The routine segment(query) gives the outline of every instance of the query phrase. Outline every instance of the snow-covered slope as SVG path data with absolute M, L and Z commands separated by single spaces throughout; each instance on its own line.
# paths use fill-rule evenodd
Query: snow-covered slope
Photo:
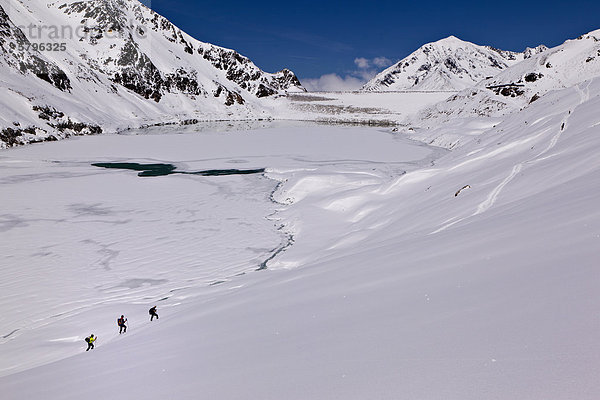
M 12 150 L 0 154 L 0 188 L 5 195 L 0 223 L 2 263 L 0 267 L 0 391 L 3 399 L 223 399 L 309 399 L 592 400 L 600 399 L 600 315 L 598 311 L 600 231 L 600 104 L 599 35 L 596 31 L 521 62 L 413 118 L 415 138 L 454 148 L 450 152 L 406 141 L 400 135 L 360 128 L 305 127 L 254 132 L 198 133 L 163 135 L 106 135 Z M 97 161 L 171 163 L 188 173 L 142 179 L 131 171 L 100 170 L 90 164 Z M 265 168 L 265 174 L 212 177 L 192 173 L 214 169 Z M 31 72 L 12 72 L 67 96 L 79 89 L 76 80 L 62 90 Z M 124 313 L 129 319 L 128 334 L 119 336 L 114 319 Z M 100 337 L 95 350 L 85 353 L 83 338 L 93 332 Z M 69 69 L 55 58 L 40 58 L 55 71 Z M 157 303 L 161 320 L 148 322 L 147 308 Z M 160 104 L 172 96 L 168 92 L 158 103 L 141 98 L 139 104 Z M 71 104 L 84 115 L 86 105 Z
M 445 147 L 454 147 L 474 138 L 482 132 L 496 125 L 508 115 L 528 107 L 549 93 L 571 87 L 575 87 L 582 82 L 600 76 L 600 30 L 596 30 L 530 57 L 507 68 L 492 78 L 485 79 L 474 86 L 463 90 L 444 101 L 426 108 L 405 122 L 410 126 L 405 132 L 422 141 Z M 455 129 L 447 129 L 451 125 Z
M 575 86 L 579 83 L 600 75 L 600 30 L 596 30 L 572 40 L 568 40 L 563 44 L 542 53 L 537 54 L 483 82 L 478 86 L 483 86 L 495 93 L 507 97 L 518 98 L 521 105 L 530 103 L 549 91 Z
M 258 99 L 291 91 L 303 91 L 295 74 L 286 69 L 274 74 L 263 72 L 247 58 L 234 51 L 198 41 L 181 31 L 167 20 L 135 0 L 91 0 L 79 1 L 1 0 L 0 5 L 0 97 L 3 106 L 0 115 L 1 145 L 11 145 L 33 141 L 53 139 L 71 134 L 90 133 L 155 123 L 202 119 L 236 119 L 264 117 L 265 110 Z
M 594 400 L 600 397 L 600 319 L 598 311 L 600 228 L 600 134 L 600 78 L 546 94 L 526 108 L 515 112 L 477 138 L 433 161 L 402 153 L 415 164 L 388 167 L 402 142 L 362 128 L 347 128 L 334 134 L 327 128 L 217 135 L 104 136 L 26 148 L 4 154 L 0 184 L 20 197 L 10 199 L 0 227 L 8 232 L 1 244 L 11 256 L 2 266 L 1 287 L 3 295 L 2 358 L 38 366 L 0 378 L 2 399 L 196 399 L 200 397 L 220 399 L 403 399 Z M 122 159 L 178 161 L 182 167 L 242 165 L 268 167 L 267 175 L 281 182 L 273 198 L 281 203 L 269 220 L 294 237 L 294 244 L 269 262 L 267 270 L 232 277 L 210 287 L 211 278 L 220 278 L 218 264 L 228 272 L 269 250 L 261 232 L 266 221 L 247 218 L 265 211 L 255 191 L 250 208 L 244 200 L 253 184 L 242 180 L 222 181 L 184 175 L 142 179 L 129 172 L 94 172 L 87 162 L 101 156 Z M 45 233 L 41 227 L 55 233 L 50 243 L 32 244 L 25 232 Z M 131 325 L 126 335 L 118 336 L 115 318 L 125 312 Z M 96 349 L 86 354 L 83 338 L 93 332 L 99 336 Z M 148 322 L 146 310 L 157 302 L 161 320 Z M 221 195 L 232 208 L 212 208 Z M 71 193 L 83 189 L 84 200 L 71 201 Z M 53 308 L 45 308 L 46 294 L 52 292 Z M 33 195 L 45 189 L 48 204 Z M 6 313 L 18 313 L 18 325 Z M 69 252 L 70 245 L 80 248 L 85 252 Z M 229 236 L 246 239 L 222 242 Z M 243 226 L 251 236 L 238 233 Z
M 396 91 L 413 90 L 436 91 L 458 91 L 472 86 L 485 78 L 497 75 L 501 71 L 522 60 L 544 51 L 546 47 L 542 45 L 532 49 L 528 48 L 522 53 L 499 50 L 488 46 L 480 46 L 452 36 L 432 43 L 426 44 L 407 57 L 380 73 L 363 86 L 362 90 L 371 91 Z

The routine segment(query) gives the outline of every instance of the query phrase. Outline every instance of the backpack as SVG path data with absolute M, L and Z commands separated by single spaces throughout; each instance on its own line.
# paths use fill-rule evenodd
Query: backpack
M 90 341 L 90 337 L 86 337 L 85 339 L 86 343 L 88 343 L 89 345 Z

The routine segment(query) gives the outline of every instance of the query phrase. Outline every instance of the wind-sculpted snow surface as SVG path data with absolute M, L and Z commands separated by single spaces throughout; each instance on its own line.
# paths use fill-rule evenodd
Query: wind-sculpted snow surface
M 15 198 L 5 205 L 3 253 L 11 255 L 2 271 L 2 360 L 6 363 L 0 383 L 3 398 L 88 399 L 241 398 L 280 399 L 517 399 L 594 400 L 600 396 L 597 377 L 600 372 L 600 323 L 597 300 L 600 279 L 597 257 L 600 246 L 600 165 L 597 160 L 600 149 L 600 79 L 595 78 L 568 88 L 547 93 L 524 109 L 510 114 L 451 152 L 432 152 L 372 130 L 372 141 L 363 140 L 367 130 L 310 128 L 228 135 L 206 135 L 201 146 L 193 146 L 199 136 L 94 137 L 4 154 L 2 183 Z M 113 160 L 179 162 L 192 169 L 266 166 L 275 202 L 266 207 L 257 199 L 256 181 L 219 182 L 187 175 L 140 179 L 135 173 L 93 169 L 88 163 L 95 154 L 110 154 Z M 246 247 L 258 247 L 255 260 L 265 256 L 282 235 L 293 235 L 293 245 L 269 261 L 267 270 L 250 273 Z M 202 216 L 200 201 L 218 218 L 232 213 L 239 221 L 220 227 L 206 219 L 192 227 L 184 222 Z M 173 291 L 159 303 L 160 321 L 143 320 L 165 287 Z M 120 338 L 111 322 L 124 312 L 132 325 Z M 96 349 L 86 354 L 82 338 L 92 332 L 99 336 Z M 280 229 L 277 236 L 255 217 L 267 210 L 273 212 L 267 221 Z M 212 211 L 210 196 L 217 189 L 227 203 Z M 48 157 L 50 146 L 60 146 L 61 157 Z M 98 183 L 110 181 L 120 190 L 99 189 Z M 33 314 L 32 318 L 15 318 L 13 309 Z M 34 195 L 45 190 L 47 208 Z M 82 198 L 69 208 L 75 190 Z M 447 124 L 439 128 L 453 131 L 458 125 Z M 162 146 L 166 138 L 178 145 Z

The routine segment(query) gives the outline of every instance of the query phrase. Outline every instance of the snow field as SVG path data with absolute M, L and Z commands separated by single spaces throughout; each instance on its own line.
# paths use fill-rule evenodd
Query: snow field
M 402 141 L 396 136 L 364 128 L 295 128 L 225 133 L 93 137 L 3 153 L 0 186 L 14 197 L 4 206 L 2 253 L 14 255 L 3 269 L 1 337 L 3 367 L 0 388 L 7 398 L 88 399 L 122 398 L 315 399 L 597 399 L 600 393 L 597 381 L 600 365 L 597 256 L 600 249 L 599 183 L 600 80 L 596 78 L 566 89 L 549 92 L 520 112 L 491 120 L 467 116 L 436 128 L 436 138 L 458 138 L 460 145 L 448 152 Z M 189 171 L 212 168 L 267 168 L 266 176 L 213 178 L 175 176 L 141 179 L 131 171 L 101 170 L 88 166 L 95 161 L 169 162 Z M 253 272 L 254 267 L 293 237 L 293 244 L 269 262 L 267 271 Z M 126 336 L 116 334 L 115 318 L 123 312 L 133 324 Z M 89 331 L 99 335 L 98 348 L 91 353 L 82 352 Z M 56 245 L 43 255 L 29 243 L 49 240 Z M 161 319 L 152 323 L 146 320 L 148 308 L 157 302 Z M 55 314 L 67 312 L 59 323 L 46 317 L 46 306 Z M 88 239 L 109 245 L 108 249 L 79 241 Z M 39 295 L 37 300 L 21 301 L 26 295 Z M 11 334 L 15 320 L 20 321 L 20 330 Z M 199 222 L 188 216 L 193 213 L 205 219 Z M 83 198 L 72 208 L 74 194 Z M 232 214 L 238 219 L 221 225 Z
M 258 175 L 215 177 L 186 175 L 140 178 L 135 171 L 107 170 L 90 166 L 95 162 L 174 163 L 181 170 L 191 172 L 206 169 L 294 169 L 305 175 L 313 170 L 322 170 L 333 176 L 369 165 L 373 176 L 390 174 L 404 166 L 404 160 L 420 160 L 431 152 L 423 146 L 398 140 L 387 133 L 363 129 L 309 127 L 220 133 L 208 132 L 165 135 L 107 135 L 74 139 L 63 142 L 12 150 L 1 156 L 2 174 L 0 182 L 5 193 L 0 229 L 12 240 L 2 241 L 2 251 L 8 255 L 2 287 L 2 306 L 7 310 L 0 319 L 4 356 L 1 365 L 3 375 L 78 353 L 83 338 L 93 326 L 103 345 L 113 337 L 111 312 L 128 314 L 157 301 L 160 308 L 173 306 L 189 298 L 219 292 L 219 285 L 258 268 L 272 254 L 288 244 L 288 231 L 280 231 L 281 220 L 275 213 L 279 206 L 269 199 L 279 182 Z M 43 350 L 28 351 L 30 344 L 43 343 Z M 29 299 L 24 305 L 15 306 L 15 300 L 21 297 Z

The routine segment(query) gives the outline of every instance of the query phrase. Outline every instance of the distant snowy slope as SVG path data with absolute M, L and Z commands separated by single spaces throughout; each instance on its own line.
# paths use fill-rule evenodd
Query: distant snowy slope
M 570 87 L 589 79 L 600 75 L 600 29 L 571 40 L 568 40 L 561 45 L 531 57 L 503 71 L 491 79 L 482 82 L 479 86 L 483 86 L 505 97 L 516 97 L 523 103 L 531 101 L 533 96 L 537 94 L 539 96 L 552 90 Z
M 0 116 L 1 145 L 7 146 L 88 132 L 74 123 L 94 124 L 106 130 L 162 122 L 182 121 L 188 119 L 236 119 L 263 116 L 264 110 L 259 99 L 292 91 L 304 91 L 293 72 L 286 69 L 274 74 L 264 72 L 247 58 L 234 51 L 198 41 L 183 32 L 166 19 L 135 0 L 95 0 L 58 2 L 47 0 L 0 0 L 0 97 L 3 106 Z M 47 111 L 42 116 L 39 112 L 40 107 Z M 28 74 L 40 79 L 29 80 Z
M 487 46 L 480 46 L 452 36 L 432 43 L 426 44 L 410 55 L 377 75 L 361 89 L 368 91 L 395 91 L 399 90 L 456 91 L 472 86 L 486 77 L 493 76 L 513 64 L 545 50 L 545 46 L 539 46 L 533 49 L 528 48 L 525 52 L 521 53 L 500 50 Z
M 561 45 L 532 56 L 505 69 L 492 78 L 485 79 L 473 87 L 465 89 L 442 102 L 426 108 L 406 122 L 410 127 L 408 133 L 414 138 L 445 147 L 454 147 L 469 140 L 486 129 L 495 125 L 505 116 L 527 107 L 549 93 L 554 91 L 576 86 L 582 82 L 600 76 L 600 30 L 596 30 L 575 39 L 567 41 Z M 447 129 L 448 125 L 456 126 L 454 130 Z

